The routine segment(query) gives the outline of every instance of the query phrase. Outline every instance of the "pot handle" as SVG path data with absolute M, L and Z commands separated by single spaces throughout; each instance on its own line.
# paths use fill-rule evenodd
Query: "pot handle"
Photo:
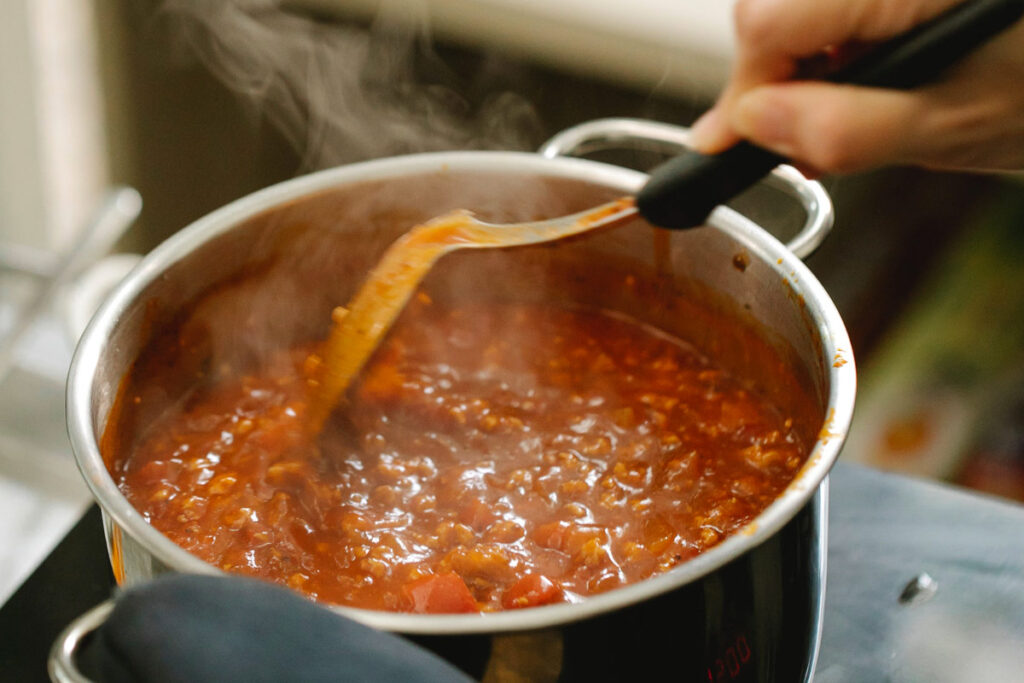
M 538 150 L 546 159 L 564 156 L 578 156 L 604 150 L 620 148 L 637 149 L 670 155 L 674 155 L 689 147 L 689 129 L 678 125 L 631 118 L 605 118 L 586 122 L 566 129 L 550 139 Z M 797 200 L 806 212 L 805 223 L 798 233 L 786 243 L 786 247 L 801 259 L 806 258 L 820 245 L 833 226 L 834 214 L 831 199 L 820 183 L 808 179 L 791 165 L 780 165 L 765 177 L 765 183 Z
M 47 668 L 52 683 L 93 683 L 78 668 L 75 660 L 79 647 L 88 635 L 102 625 L 114 608 L 114 600 L 110 599 L 96 606 L 79 616 L 66 627 L 57 638 L 50 650 Z

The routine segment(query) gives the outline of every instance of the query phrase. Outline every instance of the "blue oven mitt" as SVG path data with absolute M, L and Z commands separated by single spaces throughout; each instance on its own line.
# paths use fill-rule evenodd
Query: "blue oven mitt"
M 92 680 L 102 683 L 148 683 L 213 681 L 247 683 L 297 681 L 371 681 L 385 683 L 460 683 L 473 680 L 438 656 L 395 635 L 375 630 L 321 608 L 285 588 L 250 579 L 193 575 L 170 575 L 122 592 L 107 620 L 86 639 L 77 658 L 78 668 Z

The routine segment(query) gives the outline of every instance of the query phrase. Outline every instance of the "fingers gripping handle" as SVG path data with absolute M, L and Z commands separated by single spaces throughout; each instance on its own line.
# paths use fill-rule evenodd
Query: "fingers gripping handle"
M 1015 23 L 1024 13 L 1024 0 L 968 0 L 913 30 L 881 45 L 863 57 L 833 73 L 825 80 L 873 87 L 908 88 L 927 83 L 974 49 Z M 717 155 L 705 155 L 689 151 L 653 169 L 650 179 L 637 195 L 637 209 L 648 222 L 665 228 L 680 229 L 701 225 L 712 210 L 751 186 L 786 159 L 781 156 L 744 141 Z

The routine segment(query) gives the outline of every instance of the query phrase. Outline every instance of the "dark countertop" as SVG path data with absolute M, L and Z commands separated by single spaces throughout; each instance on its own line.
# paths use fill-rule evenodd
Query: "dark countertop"
M 972 494 L 959 489 L 839 463 L 831 476 L 828 582 L 822 646 L 815 680 L 824 683 L 875 681 L 1011 681 L 1024 672 L 1024 507 Z M 108 597 L 114 584 L 106 556 L 99 510 L 94 506 L 0 610 L 0 659 L 4 680 L 46 681 L 46 655 L 57 634 L 75 617 Z M 904 588 L 922 574 L 928 574 L 916 592 Z
M 815 682 L 824 683 L 880 681 L 946 683 L 969 681 L 1020 681 L 1024 675 L 1024 507 L 949 486 L 888 474 L 862 467 L 839 464 L 832 474 L 826 604 L 822 647 Z M 937 589 L 930 598 L 928 589 L 902 603 L 899 599 L 908 583 L 923 572 L 932 578 Z

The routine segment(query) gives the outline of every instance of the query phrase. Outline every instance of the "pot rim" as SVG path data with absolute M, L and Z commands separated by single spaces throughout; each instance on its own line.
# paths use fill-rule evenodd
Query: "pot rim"
M 93 317 L 79 341 L 70 367 L 66 400 L 68 431 L 77 465 L 105 515 L 146 548 L 157 559 L 177 572 L 224 573 L 187 552 L 146 522 L 118 488 L 103 462 L 91 417 L 94 374 L 121 316 L 154 279 L 200 246 L 258 213 L 341 185 L 404 176 L 456 172 L 496 172 L 576 179 L 635 193 L 648 176 L 636 171 L 589 160 L 570 158 L 547 159 L 533 153 L 498 151 L 464 151 L 406 155 L 341 166 L 285 181 L 239 199 L 195 221 L 150 252 L 110 294 Z M 423 615 L 327 605 L 330 610 L 377 628 L 411 634 L 497 633 L 545 628 L 598 615 L 665 593 L 708 574 L 775 534 L 809 501 L 838 456 L 852 418 L 856 385 L 856 374 L 849 337 L 837 309 L 817 279 L 796 255 L 755 223 L 727 207 L 717 207 L 706 222 L 742 242 L 749 253 L 774 269 L 804 308 L 821 341 L 820 361 L 827 367 L 829 386 L 825 423 L 806 462 L 785 491 L 754 520 L 712 548 L 665 573 L 581 601 L 485 614 Z

